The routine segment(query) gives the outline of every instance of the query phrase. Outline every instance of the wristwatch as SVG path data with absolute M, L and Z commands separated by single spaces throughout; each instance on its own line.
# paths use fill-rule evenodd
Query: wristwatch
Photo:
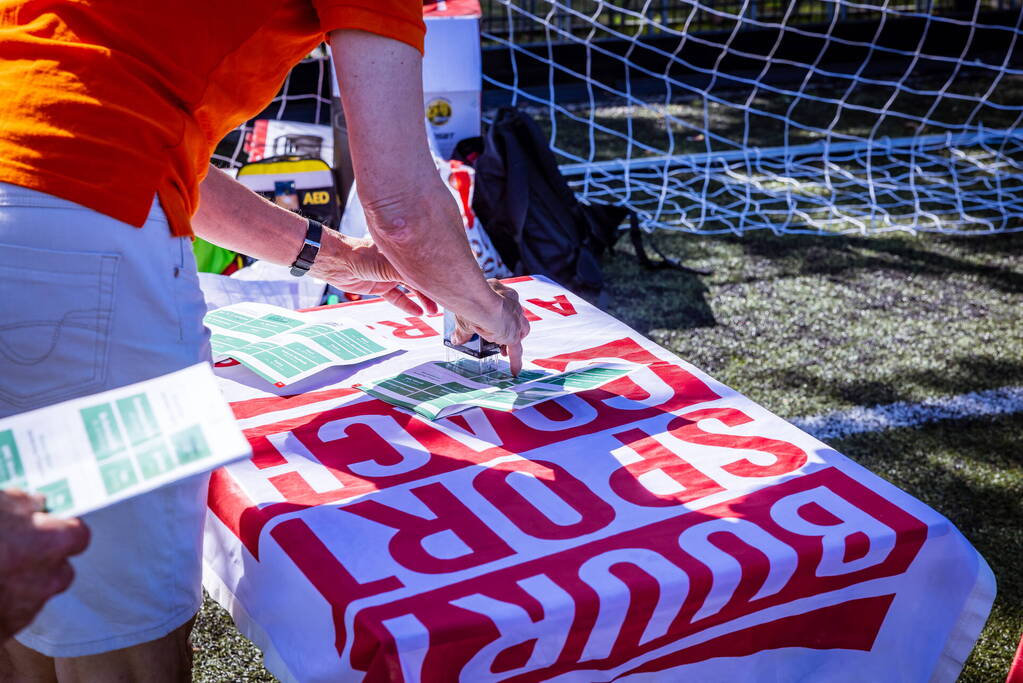
M 309 218 L 304 242 L 300 252 L 296 259 L 291 266 L 290 274 L 296 277 L 300 277 L 306 274 L 312 266 L 320 249 L 322 234 L 324 226 L 318 221 Z

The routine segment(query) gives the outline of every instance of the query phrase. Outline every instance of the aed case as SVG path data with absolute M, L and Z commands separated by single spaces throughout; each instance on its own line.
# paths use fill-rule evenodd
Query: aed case
M 238 170 L 237 179 L 243 185 L 272 201 L 336 229 L 340 223 L 340 212 L 333 174 L 328 164 L 319 157 L 307 156 L 279 156 L 245 164 Z

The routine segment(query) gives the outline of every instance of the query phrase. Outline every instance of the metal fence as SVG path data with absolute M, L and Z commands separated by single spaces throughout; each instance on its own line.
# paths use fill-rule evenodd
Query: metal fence
M 857 0 L 853 2 L 838 0 L 618 0 L 611 2 L 588 0 L 482 0 L 483 17 L 482 24 L 483 33 L 498 41 L 509 40 L 520 45 L 562 41 L 549 27 L 586 39 L 597 24 L 631 36 L 653 36 L 663 32 L 664 28 L 702 32 L 729 30 L 744 19 L 757 22 L 783 22 L 787 25 L 809 25 L 830 22 L 837 11 L 839 21 L 875 21 L 885 13 L 910 13 L 971 19 L 975 13 L 1010 10 L 1020 7 L 1021 0 Z

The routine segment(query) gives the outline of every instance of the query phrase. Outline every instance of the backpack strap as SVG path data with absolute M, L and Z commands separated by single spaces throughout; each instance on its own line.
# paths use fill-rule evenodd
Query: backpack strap
M 640 229 L 637 212 L 630 212 L 629 217 L 630 222 L 629 233 L 630 240 L 633 245 L 639 265 L 647 270 L 659 270 L 668 268 L 698 275 L 711 275 L 714 271 L 707 269 L 696 269 L 684 265 L 679 261 L 665 254 L 647 234 L 646 241 L 661 260 L 653 261 L 647 254 L 644 242 L 644 232 Z

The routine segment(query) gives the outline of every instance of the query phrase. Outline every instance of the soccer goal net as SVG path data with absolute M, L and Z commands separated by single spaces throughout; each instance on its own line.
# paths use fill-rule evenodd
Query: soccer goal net
M 711 233 L 739 233 L 763 228 L 779 233 L 878 233 L 896 230 L 953 233 L 988 233 L 1023 229 L 1023 71 L 1019 51 L 1021 8 L 1018 0 L 626 0 L 485 0 L 483 25 L 485 106 L 507 103 L 525 108 L 540 118 L 575 190 L 587 201 L 629 205 L 647 226 Z

